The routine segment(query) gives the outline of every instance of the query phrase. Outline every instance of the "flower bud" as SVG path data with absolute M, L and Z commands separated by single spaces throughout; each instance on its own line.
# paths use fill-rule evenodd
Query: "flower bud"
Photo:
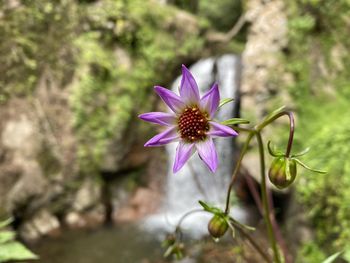
M 288 158 L 284 157 L 276 157 L 273 161 L 270 168 L 269 173 L 269 178 L 272 184 L 276 186 L 277 188 L 282 189 L 286 188 L 287 187 L 293 183 L 296 177 L 297 172 L 296 161 L 293 159 Z
M 163 244 L 164 247 L 168 247 L 175 244 L 176 240 L 176 238 L 175 234 L 168 234 L 162 244 Z
M 219 238 L 223 236 L 226 232 L 228 228 L 228 224 L 224 218 L 223 216 L 218 215 L 214 215 L 214 216 L 210 221 L 208 225 L 208 230 L 211 236 L 215 238 Z

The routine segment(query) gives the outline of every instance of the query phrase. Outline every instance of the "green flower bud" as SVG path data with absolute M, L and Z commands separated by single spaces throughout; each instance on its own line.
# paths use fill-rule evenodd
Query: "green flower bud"
M 283 157 L 276 157 L 273 161 L 270 168 L 269 173 L 269 178 L 272 184 L 276 186 L 277 188 L 282 189 L 286 188 L 287 187 L 293 183 L 296 177 L 297 173 L 297 167 L 296 162 L 294 159 Z
M 223 236 L 226 232 L 228 228 L 228 224 L 224 217 L 219 215 L 214 215 L 214 216 L 210 221 L 208 225 L 208 230 L 211 236 L 215 238 L 219 238 Z

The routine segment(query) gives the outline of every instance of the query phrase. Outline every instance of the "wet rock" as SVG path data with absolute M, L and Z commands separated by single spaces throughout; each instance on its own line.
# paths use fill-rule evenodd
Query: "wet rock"
M 74 211 L 70 212 L 64 217 L 64 221 L 65 225 L 72 229 L 89 228 L 95 228 L 105 223 L 105 210 L 104 206 L 100 205 L 99 205 L 95 207 L 94 208 L 84 212 L 78 212 Z

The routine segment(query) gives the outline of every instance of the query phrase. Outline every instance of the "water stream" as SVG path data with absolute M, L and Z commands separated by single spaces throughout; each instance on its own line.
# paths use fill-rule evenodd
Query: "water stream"
M 137 226 L 131 225 L 125 225 L 117 227 L 105 227 L 94 230 L 66 230 L 59 238 L 50 238 L 42 240 L 37 244 L 31 245 L 31 249 L 41 257 L 38 261 L 33 261 L 33 263 L 123 263 L 147 263 L 161 261 L 163 252 L 158 240 L 153 236 L 140 230 Z

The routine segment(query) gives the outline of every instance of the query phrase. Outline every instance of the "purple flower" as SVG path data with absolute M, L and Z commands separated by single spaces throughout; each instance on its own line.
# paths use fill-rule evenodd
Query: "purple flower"
M 142 120 L 161 125 L 167 127 L 164 131 L 150 139 L 144 146 L 149 147 L 159 146 L 178 141 L 179 143 L 176 150 L 176 154 L 173 171 L 175 173 L 180 170 L 193 153 L 197 150 L 200 157 L 212 172 L 216 171 L 218 163 L 217 153 L 212 138 L 217 137 L 225 137 L 236 136 L 238 133 L 229 127 L 213 121 L 213 118 L 219 106 L 220 97 L 218 85 L 214 84 L 210 90 L 200 99 L 197 83 L 192 75 L 186 67 L 182 64 L 182 78 L 179 90 L 180 96 L 165 88 L 159 86 L 155 86 L 155 91 L 172 111 L 172 113 L 156 112 L 151 112 L 138 115 Z

